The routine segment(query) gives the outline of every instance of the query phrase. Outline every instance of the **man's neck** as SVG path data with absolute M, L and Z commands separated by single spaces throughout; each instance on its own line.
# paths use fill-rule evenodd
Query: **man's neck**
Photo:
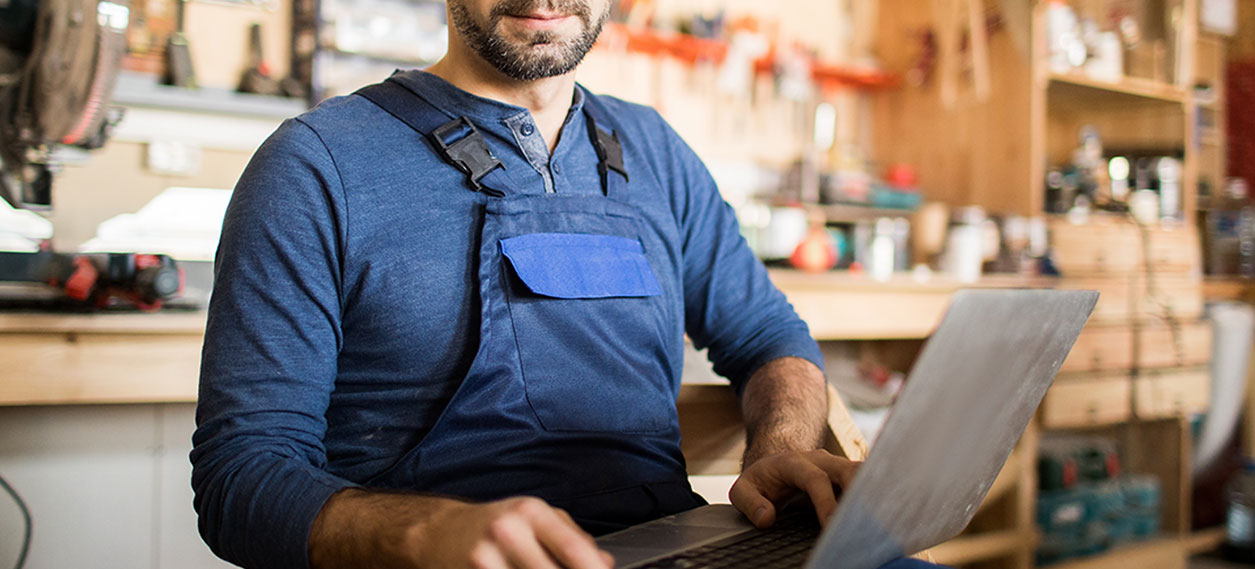
M 561 130 L 573 100 L 575 79 L 573 71 L 563 75 L 531 81 L 519 81 L 505 75 L 464 46 L 454 44 L 446 56 L 426 70 L 455 86 L 475 95 L 523 107 L 529 110 L 551 153 L 557 144 Z

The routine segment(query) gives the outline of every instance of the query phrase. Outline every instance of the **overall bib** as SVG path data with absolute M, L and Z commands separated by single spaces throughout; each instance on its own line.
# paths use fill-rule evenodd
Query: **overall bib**
M 705 504 L 689 487 L 680 446 L 675 404 L 679 381 L 672 379 L 668 353 L 675 321 L 664 303 L 666 283 L 679 281 L 660 238 L 642 229 L 639 211 L 624 198 L 631 189 L 617 136 L 595 126 L 608 118 L 593 96 L 583 106 L 591 139 L 600 157 L 602 191 L 595 194 L 520 194 L 468 119 L 452 120 L 395 78 L 357 92 L 425 136 L 449 162 L 466 172 L 472 187 L 482 190 L 484 216 L 478 251 L 478 290 L 481 308 L 478 350 L 464 380 L 428 434 L 391 467 L 367 481 L 366 486 L 415 490 L 483 500 L 531 494 L 569 512 L 584 529 L 596 535 Z M 445 135 L 467 133 L 451 144 Z

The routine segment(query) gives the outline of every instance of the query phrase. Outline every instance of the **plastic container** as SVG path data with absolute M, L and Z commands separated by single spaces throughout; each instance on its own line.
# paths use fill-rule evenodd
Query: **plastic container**
M 1229 501 L 1226 519 L 1226 538 L 1221 549 L 1223 555 L 1230 560 L 1246 563 L 1255 563 L 1255 461 L 1247 457 L 1244 461 L 1243 467 L 1228 484 Z

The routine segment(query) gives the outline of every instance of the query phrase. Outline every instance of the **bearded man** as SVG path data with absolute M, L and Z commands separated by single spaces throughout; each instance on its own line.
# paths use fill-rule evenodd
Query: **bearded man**
M 217 555 L 246 567 L 607 568 L 614 563 L 589 537 L 702 505 L 687 482 L 676 413 L 685 332 L 738 391 L 749 432 L 743 472 L 730 494 L 734 505 L 760 527 L 772 525 L 779 501 L 805 493 L 823 520 L 835 510 L 834 486 L 851 477 L 855 465 L 820 450 L 827 406 L 821 354 L 802 323 L 740 237 L 735 217 L 697 156 L 654 110 L 585 91 L 572 75 L 608 18 L 610 0 L 447 0 L 450 28 L 448 55 L 428 69 L 405 71 L 350 96 L 335 98 L 284 124 L 260 147 L 238 183 L 223 227 L 205 341 L 192 463 L 200 531 Z

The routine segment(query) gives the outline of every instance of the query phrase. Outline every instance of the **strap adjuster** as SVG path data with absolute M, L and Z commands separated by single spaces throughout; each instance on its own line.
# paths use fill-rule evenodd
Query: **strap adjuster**
M 610 170 L 614 170 L 623 176 L 626 182 L 628 178 L 628 174 L 624 165 L 622 145 L 616 132 L 608 133 L 597 126 L 596 121 L 590 116 L 587 121 L 592 137 L 592 142 L 599 160 L 599 169 L 604 179 Z
M 446 160 L 467 175 L 468 180 L 475 190 L 482 191 L 487 190 L 479 181 L 497 167 L 505 168 L 503 164 L 493 155 L 485 140 L 475 126 L 465 116 L 461 116 L 434 129 L 428 136 Z M 458 133 L 463 129 L 470 130 L 469 134 L 451 143 L 446 143 L 444 138 Z

